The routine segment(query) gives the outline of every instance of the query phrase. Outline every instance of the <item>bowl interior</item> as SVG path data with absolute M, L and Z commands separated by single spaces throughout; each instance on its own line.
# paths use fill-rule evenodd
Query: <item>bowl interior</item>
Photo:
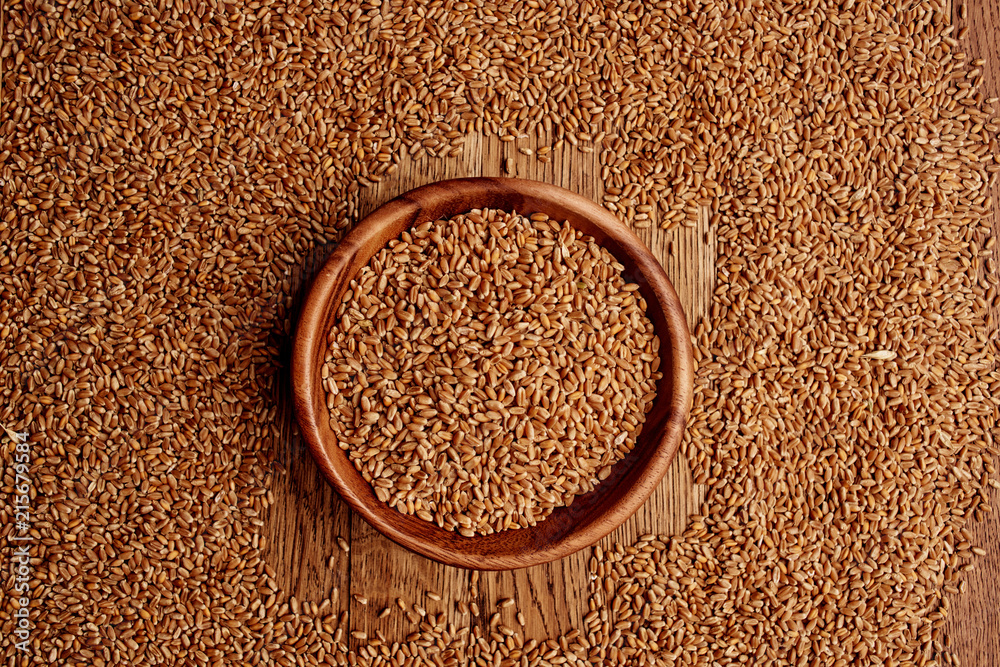
M 481 569 L 510 569 L 553 561 L 597 541 L 631 516 L 656 488 L 677 450 L 690 406 L 693 380 L 691 342 L 679 302 L 661 267 L 637 237 L 604 208 L 576 194 L 551 185 L 516 179 L 458 179 L 421 187 L 385 204 L 358 224 L 341 243 L 314 280 L 302 310 L 295 343 L 292 376 L 299 424 L 324 474 L 333 482 L 344 499 L 377 529 L 401 545 L 445 564 Z M 632 451 L 612 469 L 611 475 L 590 492 L 577 497 L 570 506 L 560 508 L 533 527 L 467 538 L 410 515 L 405 515 L 379 501 L 339 445 L 331 428 L 321 376 L 329 333 L 336 320 L 336 312 L 351 280 L 383 246 L 414 224 L 458 215 L 474 208 L 495 208 L 526 214 L 538 212 L 569 223 L 609 249 L 624 267 L 623 278 L 638 285 L 660 341 L 661 373 L 657 396 Z

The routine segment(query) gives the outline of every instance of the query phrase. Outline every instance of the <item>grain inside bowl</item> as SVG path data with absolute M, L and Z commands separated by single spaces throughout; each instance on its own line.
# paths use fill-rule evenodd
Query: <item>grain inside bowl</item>
M 352 281 L 338 311 L 323 372 L 332 431 L 379 499 L 400 511 L 468 536 L 532 525 L 592 488 L 632 449 L 654 399 L 659 374 L 659 343 L 637 285 L 623 279 L 623 268 L 607 250 L 571 226 L 536 213 L 530 217 L 487 209 L 417 225 L 379 251 Z

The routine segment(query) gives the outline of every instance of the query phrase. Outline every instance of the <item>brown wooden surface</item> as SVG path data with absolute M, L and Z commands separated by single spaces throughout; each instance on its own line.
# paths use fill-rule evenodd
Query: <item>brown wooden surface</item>
M 972 561 L 975 569 L 962 575 L 967 587 L 965 593 L 951 597 L 951 609 L 945 629 L 951 653 L 960 660 L 962 665 L 977 667 L 994 667 L 1000 665 L 1000 514 L 994 511 L 968 526 L 974 544 L 987 549 L 987 555 Z M 962 20 L 961 0 L 954 0 L 953 5 L 953 19 L 958 31 L 967 26 L 968 33 L 959 40 L 970 61 L 982 58 L 987 62 L 982 66 L 985 98 L 1000 97 L 1000 0 L 966 0 L 966 19 Z M 1000 233 L 1000 186 L 992 189 L 993 208 L 992 212 L 994 236 Z M 998 494 L 995 490 L 990 497 L 996 507 Z M 994 311 L 993 323 L 1000 321 L 1000 312 Z M 991 336 L 997 337 L 995 325 Z
M 320 604 L 332 597 L 334 613 L 349 612 L 353 629 L 398 642 L 416 628 L 394 601 L 401 597 L 410 611 L 414 602 L 430 613 L 444 612 L 457 628 L 485 627 L 502 598 L 515 597 L 517 604 L 503 611 L 504 623 L 516 627 L 513 610 L 520 609 L 526 618 L 525 638 L 542 640 L 579 627 L 588 609 L 589 548 L 557 563 L 506 573 L 482 573 L 476 583 L 469 572 L 441 566 L 396 546 L 349 512 L 318 471 L 291 423 L 291 409 L 286 409 L 286 435 L 273 485 L 274 503 L 265 524 L 269 540 L 268 559 L 283 590 L 293 593 L 298 600 Z M 516 147 L 545 145 L 527 140 L 514 144 L 472 135 L 457 156 L 445 159 L 404 157 L 394 174 L 358 195 L 355 220 L 404 191 L 432 181 L 463 176 L 517 176 L 555 183 L 601 202 L 603 193 L 597 154 L 565 149 L 553 151 L 548 165 L 518 152 Z M 975 570 L 962 575 L 967 584 L 967 593 L 951 597 L 952 612 L 945 628 L 952 652 L 964 665 L 1000 666 L 1000 517 L 995 511 L 968 527 L 976 544 L 987 549 L 987 556 L 975 559 Z M 708 310 L 714 285 L 715 242 L 705 211 L 694 226 L 665 232 L 654 227 L 637 233 L 662 262 L 685 307 L 692 330 Z M 636 516 L 602 542 L 605 547 L 645 533 L 678 534 L 702 500 L 704 490 L 692 483 L 686 460 L 678 455 L 662 484 Z M 959 20 L 959 4 L 953 9 L 957 25 L 971 28 L 961 41 L 970 59 L 985 58 L 984 74 L 987 97 L 1000 95 L 1000 0 L 970 0 L 965 21 Z M 297 276 L 299 286 L 318 267 L 315 262 Z M 350 541 L 350 554 L 337 548 L 337 536 Z M 480 616 L 459 612 L 472 602 L 478 606 Z M 393 611 L 383 619 L 377 617 L 386 606 Z M 366 605 L 351 598 L 351 593 L 367 599 Z

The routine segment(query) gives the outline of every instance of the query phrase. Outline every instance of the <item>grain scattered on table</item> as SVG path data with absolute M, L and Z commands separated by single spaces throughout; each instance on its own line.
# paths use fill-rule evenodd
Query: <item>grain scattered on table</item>
M 849 2 L 799 6 L 768 3 L 480 3 L 135 4 L 98 1 L 85 7 L 55 2 L 8 4 L 0 32 L 4 102 L 0 128 L 0 423 L 31 435 L 35 544 L 33 602 L 48 612 L 32 636 L 32 654 L 44 662 L 145 665 L 178 661 L 279 664 L 322 655 L 328 663 L 392 664 L 393 660 L 612 664 L 783 663 L 922 664 L 930 654 L 948 660 L 940 629 L 967 560 L 977 555 L 966 522 L 990 511 L 999 379 L 988 309 L 997 303 L 994 250 L 984 218 L 992 209 L 986 186 L 998 180 L 995 105 L 979 88 L 983 69 L 960 54 L 947 3 Z M 590 605 L 583 628 L 538 643 L 475 623 L 470 630 L 419 618 L 411 640 L 395 646 L 355 629 L 327 605 L 300 604 L 279 588 L 263 559 L 262 529 L 280 415 L 273 402 L 282 341 L 290 330 L 291 269 L 317 247 L 336 241 L 357 216 L 358 191 L 394 173 L 398 154 L 448 156 L 478 132 L 520 140 L 544 134 L 600 158 L 607 207 L 636 224 L 689 225 L 707 208 L 718 236 L 718 289 L 706 321 L 696 330 L 697 391 L 685 453 L 708 498 L 684 535 L 595 550 Z M 0 537 L 10 537 L 11 516 L 4 513 Z M 10 648 L 10 610 L 0 640 Z M 344 638 L 363 643 L 350 657 Z M 15 480 L 5 465 L 2 487 Z

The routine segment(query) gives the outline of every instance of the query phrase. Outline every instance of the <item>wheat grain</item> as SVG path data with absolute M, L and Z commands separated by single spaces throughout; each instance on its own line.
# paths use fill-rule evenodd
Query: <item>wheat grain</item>
M 380 500 L 399 510 L 467 536 L 529 526 L 591 489 L 632 448 L 653 398 L 658 378 L 658 343 L 642 297 L 619 277 L 622 268 L 606 250 L 570 226 L 537 214 L 526 217 L 492 210 L 474 211 L 456 218 L 420 224 L 377 253 L 351 282 L 329 337 L 329 355 L 324 371 L 332 431 Z
M 378 3 L 231 5 L 223 3 L 108 3 L 49 3 L 8 4 L 0 32 L 4 100 L 0 132 L 0 423 L 32 434 L 36 544 L 44 544 L 31 594 L 40 611 L 30 653 L 44 664 L 290 664 L 294 661 L 373 664 L 428 663 L 755 664 L 926 664 L 931 656 L 954 665 L 940 628 L 974 547 L 964 523 L 986 512 L 996 456 L 995 305 L 994 258 L 980 257 L 998 178 L 995 112 L 981 87 L 985 62 L 964 63 L 944 3 L 820 3 L 806 8 L 762 3 Z M 685 533 L 648 552 L 600 551 L 582 633 L 541 642 L 484 631 L 476 602 L 470 627 L 455 632 L 420 618 L 413 639 L 395 648 L 346 625 L 347 594 L 324 607 L 296 603 L 277 585 L 262 530 L 281 464 L 276 379 L 298 267 L 316 246 L 335 241 L 360 213 L 360 189 L 393 176 L 398 156 L 452 155 L 467 135 L 502 134 L 564 169 L 580 149 L 594 150 L 609 208 L 637 225 L 679 226 L 705 214 L 716 238 L 718 286 L 706 320 L 697 330 L 698 390 L 684 450 L 707 502 Z M 13 466 L 3 466 L 3 488 L 14 488 Z M 8 610 L 1 645 L 12 652 Z

